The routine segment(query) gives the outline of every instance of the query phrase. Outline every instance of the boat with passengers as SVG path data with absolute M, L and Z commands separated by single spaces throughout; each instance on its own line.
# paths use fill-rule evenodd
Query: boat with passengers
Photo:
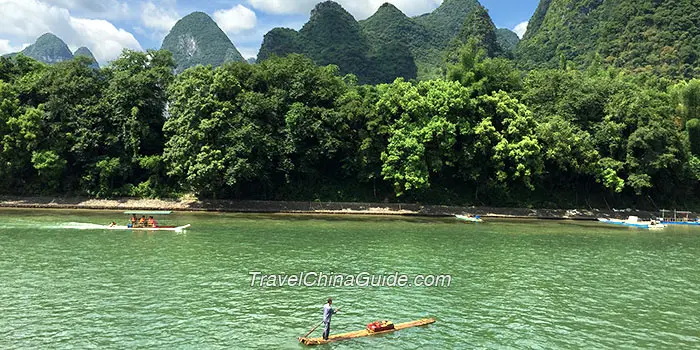
M 173 221 L 167 219 L 172 213 L 172 211 L 125 211 L 124 214 L 129 216 L 128 223 L 125 225 L 118 225 L 114 222 L 106 228 L 113 230 L 128 230 L 151 231 L 182 231 L 190 227 L 190 224 L 182 225 L 162 224 L 158 221 Z

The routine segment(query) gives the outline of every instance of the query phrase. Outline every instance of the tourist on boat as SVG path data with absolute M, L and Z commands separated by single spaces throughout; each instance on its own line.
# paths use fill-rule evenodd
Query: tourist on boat
M 148 223 L 148 227 L 156 228 L 157 226 L 157 221 L 152 217 L 154 216 L 149 216 Z
M 132 214 L 132 216 L 130 220 L 130 222 L 133 228 L 134 227 L 135 227 L 137 223 L 138 220 L 135 214 Z
M 332 306 L 332 299 L 328 298 L 327 302 L 328 303 L 324 305 L 323 312 L 323 321 L 324 325 L 323 338 L 324 340 L 328 340 L 330 331 L 331 319 L 332 315 L 336 313 L 337 313 L 337 309 L 332 309 L 331 304 Z
M 145 227 L 146 225 L 146 218 L 147 217 L 143 216 L 139 219 L 138 226 L 139 227 Z
M 116 222 L 113 221 L 109 226 L 110 227 L 115 227 L 116 226 Z

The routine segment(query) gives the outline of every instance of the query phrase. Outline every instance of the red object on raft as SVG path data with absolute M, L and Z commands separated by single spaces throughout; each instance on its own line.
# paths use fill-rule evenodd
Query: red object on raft
M 386 321 L 386 320 L 382 322 L 378 321 L 373 322 L 367 325 L 367 330 L 371 332 L 379 332 L 394 329 L 394 324 L 390 321 Z

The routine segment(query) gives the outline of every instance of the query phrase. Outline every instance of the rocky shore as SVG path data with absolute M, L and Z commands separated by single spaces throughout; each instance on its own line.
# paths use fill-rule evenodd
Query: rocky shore
M 626 218 L 632 214 L 642 218 L 651 218 L 659 216 L 658 212 L 627 209 L 613 209 L 609 210 L 593 209 L 540 209 L 518 208 L 469 207 L 391 203 L 356 203 L 322 202 L 262 201 L 198 200 L 174 200 L 127 198 L 115 199 L 67 198 L 63 197 L 16 197 L 0 196 L 0 207 L 15 208 L 117 210 L 162 210 L 185 211 L 235 212 L 246 213 L 281 213 L 351 215 L 396 215 L 438 217 L 459 214 L 480 215 L 484 217 L 528 219 L 577 220 L 594 220 L 599 217 L 616 218 Z

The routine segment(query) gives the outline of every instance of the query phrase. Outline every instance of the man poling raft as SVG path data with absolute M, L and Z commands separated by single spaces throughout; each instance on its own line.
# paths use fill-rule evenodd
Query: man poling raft
M 329 297 L 328 303 L 324 307 L 324 321 L 312 329 L 305 335 L 299 338 L 299 342 L 305 345 L 321 345 L 336 341 L 358 338 L 397 331 L 408 328 L 426 325 L 434 323 L 435 319 L 431 318 L 408 322 L 398 324 L 394 324 L 390 321 L 376 321 L 369 324 L 364 330 L 339 334 L 331 336 L 329 335 L 330 329 L 330 320 L 332 315 L 340 311 L 340 309 L 335 310 L 330 308 L 332 301 Z M 322 325 L 325 325 L 324 330 L 323 337 L 319 338 L 308 338 L 309 335 Z

